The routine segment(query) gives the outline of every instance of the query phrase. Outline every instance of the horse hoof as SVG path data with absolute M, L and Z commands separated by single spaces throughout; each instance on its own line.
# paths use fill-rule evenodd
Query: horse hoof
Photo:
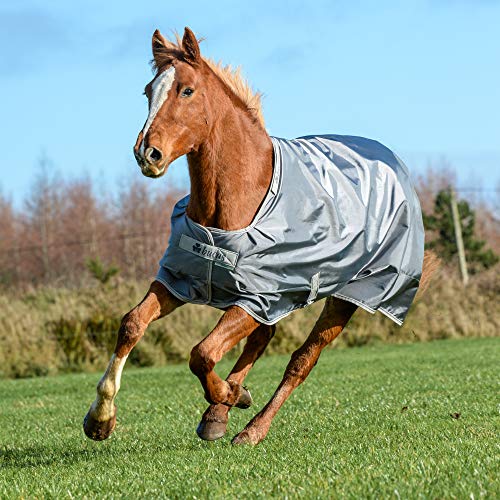
M 253 403 L 253 401 L 252 397 L 250 393 L 245 387 L 241 387 L 241 392 L 238 401 L 235 406 L 238 408 L 242 409 L 246 409 L 250 407 Z
M 116 405 L 114 408 L 114 414 L 112 418 L 106 421 L 99 421 L 92 417 L 89 411 L 86 415 L 83 422 L 83 428 L 86 436 L 91 439 L 97 441 L 101 441 L 107 439 L 111 435 L 115 428 L 116 424 Z
M 231 441 L 232 445 L 255 445 L 257 444 L 261 441 L 257 439 L 252 439 L 249 432 L 245 430 L 243 430 L 243 431 L 236 435 Z
M 227 423 L 222 422 L 208 421 L 204 421 L 202 420 L 197 427 L 196 432 L 199 438 L 206 441 L 214 441 L 221 438 L 225 435 L 227 427 Z

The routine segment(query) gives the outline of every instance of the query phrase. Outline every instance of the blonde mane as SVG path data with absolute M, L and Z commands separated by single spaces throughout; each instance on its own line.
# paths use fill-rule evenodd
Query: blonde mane
M 217 62 L 209 58 L 202 57 L 204 61 L 219 78 L 234 94 L 240 98 L 245 105 L 249 113 L 265 127 L 261 101 L 262 93 L 253 91 L 247 80 L 241 75 L 241 67 L 233 68 L 229 65 L 223 65 L 221 61 Z M 182 55 L 182 40 L 178 33 L 174 33 L 176 39 L 175 42 L 165 38 L 165 63 L 170 63 L 172 59 L 172 55 Z M 157 64 L 153 59 L 152 64 L 155 69 L 164 64 Z M 199 44 L 203 39 L 198 40 Z

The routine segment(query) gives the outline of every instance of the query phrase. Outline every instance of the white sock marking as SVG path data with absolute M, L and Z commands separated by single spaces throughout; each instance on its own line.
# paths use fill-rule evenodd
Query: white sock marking
M 97 387 L 97 397 L 91 407 L 91 411 L 97 420 L 105 421 L 111 418 L 114 412 L 114 400 L 120 388 L 121 376 L 127 357 L 120 358 L 113 354 L 106 370 Z
M 168 97 L 168 94 L 173 84 L 175 76 L 175 69 L 173 65 L 171 67 L 158 76 L 153 83 L 152 88 L 151 104 L 150 105 L 149 114 L 145 125 L 143 129 L 143 139 L 140 148 L 141 154 L 144 154 L 144 140 L 157 114 Z

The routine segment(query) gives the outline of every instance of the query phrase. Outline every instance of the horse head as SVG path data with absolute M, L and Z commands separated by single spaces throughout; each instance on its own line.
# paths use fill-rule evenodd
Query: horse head
M 153 65 L 156 70 L 153 80 L 146 85 L 145 91 L 149 104 L 149 113 L 144 126 L 138 136 L 134 149 L 135 158 L 145 176 L 156 178 L 162 176 L 174 160 L 197 149 L 207 137 L 209 129 L 211 107 L 208 101 L 208 89 L 212 75 L 201 55 L 197 39 L 192 31 L 187 26 L 182 39 L 177 44 L 166 40 L 157 29 L 152 37 Z

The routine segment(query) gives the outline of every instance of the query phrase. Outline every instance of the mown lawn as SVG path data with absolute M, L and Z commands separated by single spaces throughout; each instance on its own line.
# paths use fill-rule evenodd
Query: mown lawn
M 247 379 L 256 404 L 249 410 L 233 410 L 228 437 L 213 443 L 201 442 L 193 431 L 205 407 L 198 382 L 185 366 L 125 371 L 118 403 L 118 425 L 115 434 L 106 442 L 94 443 L 84 437 L 80 422 L 93 398 L 98 374 L 75 375 L 0 382 L 0 497 L 171 497 L 175 498 L 297 496 L 309 497 L 434 498 L 499 498 L 499 421 L 500 339 L 443 340 L 424 344 L 370 347 L 326 351 L 304 386 L 299 388 L 278 415 L 267 439 L 256 447 L 231 447 L 230 440 L 273 393 L 289 356 L 275 356 L 262 359 Z M 228 362 L 219 371 L 228 370 Z

